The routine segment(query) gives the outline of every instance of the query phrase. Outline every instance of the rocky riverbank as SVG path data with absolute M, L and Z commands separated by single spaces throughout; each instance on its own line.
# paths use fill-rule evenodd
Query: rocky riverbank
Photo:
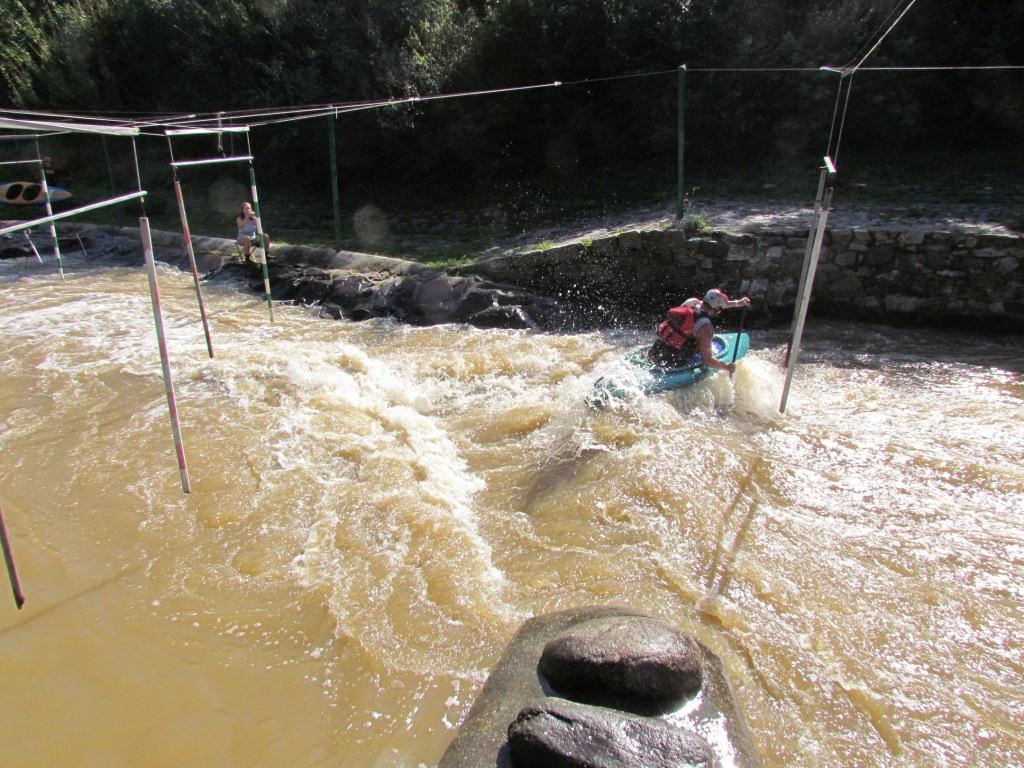
M 385 316 L 415 324 L 462 322 L 481 327 L 533 328 L 539 330 L 574 330 L 652 324 L 666 306 L 713 286 L 752 297 L 750 324 L 786 323 L 792 314 L 807 238 L 807 229 L 760 223 L 693 234 L 671 222 L 656 220 L 630 229 L 499 251 L 469 265 L 447 269 L 433 268 L 418 262 L 363 253 L 285 245 L 274 248 L 268 269 L 273 299 L 318 306 L 329 316 L 358 320 Z M 838 226 L 840 217 L 826 234 L 810 310 L 812 315 L 905 325 L 968 325 L 976 330 L 1024 332 L 1024 236 L 1007 231 L 981 232 L 952 227 L 936 230 Z M 64 224 L 61 250 L 74 254 L 84 245 L 92 262 L 143 263 L 137 229 Z M 247 280 L 256 293 L 264 290 L 261 267 L 241 264 L 233 241 L 197 236 L 192 239 L 199 269 L 210 280 Z M 188 268 L 180 233 L 153 231 L 156 259 Z M 13 238 L 0 244 L 0 258 L 34 259 L 26 244 Z M 36 235 L 37 248 L 46 255 L 46 236 Z

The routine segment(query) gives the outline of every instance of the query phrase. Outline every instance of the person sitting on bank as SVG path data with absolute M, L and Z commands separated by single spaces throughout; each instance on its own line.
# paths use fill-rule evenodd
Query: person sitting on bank
M 258 234 L 257 219 L 251 204 L 247 202 L 242 202 L 240 214 L 236 217 L 237 235 L 237 242 L 243 251 L 243 256 L 246 261 L 251 257 L 253 249 L 260 246 Z M 269 255 L 270 247 L 270 239 L 265 231 L 263 235 L 266 255 Z
M 750 306 L 750 297 L 732 300 L 720 289 L 710 289 L 702 299 L 689 299 L 679 306 L 671 308 L 657 330 L 658 337 L 650 348 L 649 357 L 654 364 L 666 367 L 688 367 L 695 364 L 694 357 L 699 354 L 703 365 L 732 373 L 735 369 L 735 363 L 725 363 L 715 359 L 711 344 L 715 330 L 712 321 L 724 310 Z

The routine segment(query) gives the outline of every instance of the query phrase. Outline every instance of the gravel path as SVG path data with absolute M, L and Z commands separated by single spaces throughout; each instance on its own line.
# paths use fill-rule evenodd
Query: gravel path
M 948 202 L 928 201 L 906 205 L 884 206 L 838 200 L 827 221 L 829 229 L 889 229 L 903 231 L 955 232 L 977 234 L 1021 235 L 1024 230 L 1024 202 L 952 204 Z M 668 228 L 677 225 L 674 203 L 641 208 L 584 221 L 577 225 L 535 229 L 504 240 L 488 249 L 492 252 L 507 252 L 543 242 L 557 243 L 609 236 L 623 230 Z M 743 232 L 808 228 L 813 212 L 813 205 L 787 204 L 710 199 L 693 206 L 689 212 L 704 216 L 715 229 Z

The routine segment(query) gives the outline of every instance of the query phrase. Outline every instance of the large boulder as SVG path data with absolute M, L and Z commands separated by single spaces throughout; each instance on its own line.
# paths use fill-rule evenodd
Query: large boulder
M 618 616 L 597 619 L 577 625 L 545 646 L 538 667 L 559 693 L 580 701 L 599 704 L 608 703 L 630 711 L 645 712 L 670 708 L 697 693 L 701 688 L 702 674 L 700 651 L 695 641 L 665 621 L 643 616 Z
M 555 721 L 570 713 L 571 702 L 554 703 L 553 694 L 566 698 L 538 668 L 545 648 L 576 633 L 582 625 L 600 626 L 602 621 L 618 622 L 625 618 L 641 620 L 638 626 L 655 619 L 623 607 L 590 607 L 547 614 L 526 621 L 509 643 L 455 737 L 439 763 L 437 768 L 513 768 L 524 765 L 622 765 L 618 763 L 559 763 L 554 755 L 561 749 L 553 743 L 571 737 L 570 730 L 559 727 Z M 570 719 L 562 722 L 589 723 L 588 737 L 598 743 L 615 731 L 639 744 L 641 730 L 652 743 L 672 732 L 662 729 L 671 725 L 706 739 L 719 762 L 741 768 L 757 767 L 758 758 L 728 684 L 721 662 L 708 648 L 694 641 L 702 671 L 700 692 L 694 699 L 664 718 L 638 717 L 635 713 L 619 710 L 594 720 L 597 707 L 576 701 Z M 525 752 L 519 756 L 527 762 L 542 743 L 552 743 L 554 752 L 545 752 L 549 762 L 529 763 L 513 759 L 511 739 L 520 739 Z M 637 648 L 650 647 L 652 637 L 641 632 L 637 639 Z M 640 759 L 631 765 L 652 765 Z M 653 634 L 662 636 L 662 627 Z M 649 724 L 640 730 L 638 723 Z
M 591 706 L 555 698 L 550 698 L 523 708 L 508 729 L 508 742 L 513 765 L 517 768 L 704 768 L 719 765 L 708 742 L 699 736 L 659 720 L 626 714 L 615 710 Z

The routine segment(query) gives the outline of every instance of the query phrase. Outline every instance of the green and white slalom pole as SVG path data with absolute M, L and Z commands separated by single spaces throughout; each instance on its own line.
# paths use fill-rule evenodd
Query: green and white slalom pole
M 273 309 L 273 303 L 269 281 L 268 261 L 266 237 L 263 231 L 254 169 L 250 161 L 250 180 L 252 201 L 254 212 L 256 217 L 257 233 L 262 251 L 264 255 L 262 260 L 262 268 L 266 300 L 269 313 L 270 321 L 274 322 Z
M 174 185 L 182 225 L 184 242 L 189 261 L 190 268 L 193 276 L 209 357 L 213 358 L 214 354 L 205 305 L 196 264 L 195 256 L 180 183 L 175 174 Z
M 35 142 L 39 164 L 40 179 L 45 203 L 46 213 L 48 217 L 53 215 L 45 169 L 43 165 L 38 140 L 37 138 Z M 53 242 L 54 255 L 57 261 L 62 281 L 65 277 L 55 224 L 52 219 L 49 223 L 50 232 Z

